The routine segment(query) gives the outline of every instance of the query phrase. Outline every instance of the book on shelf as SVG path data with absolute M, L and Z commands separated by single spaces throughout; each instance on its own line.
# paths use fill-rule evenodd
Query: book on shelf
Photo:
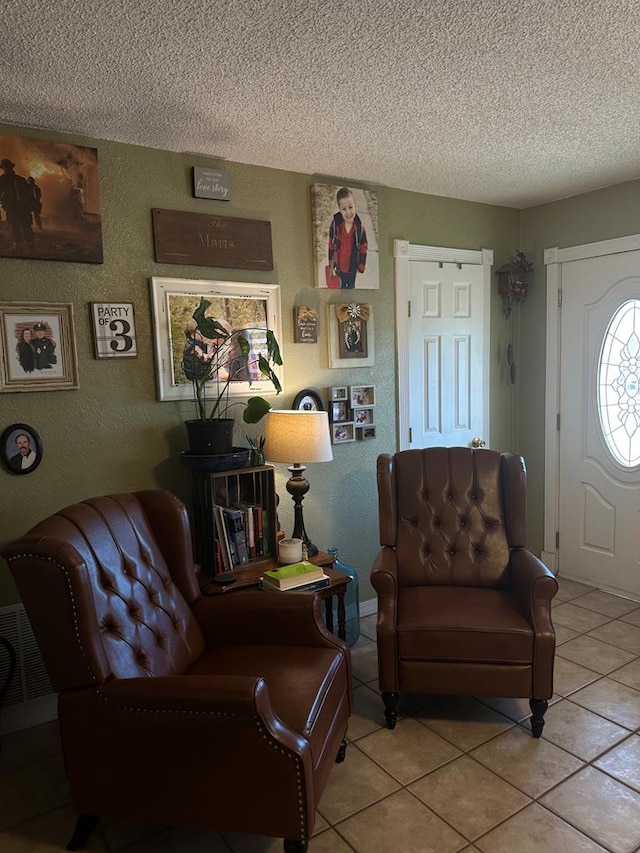
M 299 581 L 288 586 L 281 586 L 276 583 L 272 583 L 270 578 L 264 574 L 261 579 L 261 586 L 266 589 L 270 589 L 287 592 L 309 592 L 328 587 L 332 580 L 320 569 L 321 577 L 316 577 L 314 572 L 314 579 L 308 579 L 307 575 L 298 576 Z
M 249 560 L 245 527 L 244 515 L 242 510 L 224 507 L 222 510 L 226 525 L 234 565 L 245 565 Z
M 228 571 L 233 568 L 233 563 L 227 529 L 222 511 L 222 507 L 218 505 L 214 505 L 213 510 L 216 534 L 216 540 L 219 546 L 223 570 Z
M 262 508 L 259 504 L 253 503 L 242 503 L 237 505 L 244 515 L 244 519 L 247 548 L 249 554 L 249 558 L 253 559 L 263 554 L 262 541 Z
M 322 568 L 315 565 L 307 561 L 301 561 L 295 563 L 282 566 L 277 569 L 268 570 L 263 573 L 263 580 L 268 586 L 280 589 L 289 589 L 307 583 L 322 579 L 326 576 Z

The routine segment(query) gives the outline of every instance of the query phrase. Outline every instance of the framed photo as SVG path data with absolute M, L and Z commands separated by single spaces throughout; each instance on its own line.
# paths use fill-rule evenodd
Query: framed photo
M 351 442 L 355 441 L 354 422 L 348 422 L 346 423 L 330 423 L 332 443 L 334 444 Z
M 351 407 L 355 409 L 363 407 L 370 407 L 375 406 L 375 386 L 371 385 L 357 385 L 349 387 L 349 397 Z
M 182 365 L 184 348 L 190 335 L 189 325 L 202 297 L 211 302 L 208 314 L 217 318 L 229 331 L 244 329 L 253 355 L 266 354 L 266 330 L 270 329 L 281 343 L 281 310 L 280 289 L 279 285 L 241 283 L 225 281 L 152 277 L 150 282 L 151 290 L 158 399 L 162 401 L 193 399 L 192 382 L 186 378 Z M 229 391 L 231 396 L 276 395 L 273 384 L 258 374 L 246 379 L 230 380 Z M 284 388 L 282 366 L 274 366 L 274 370 Z
M 329 351 L 330 368 L 347 367 L 362 367 L 374 365 L 374 341 L 372 309 L 370 305 L 355 302 L 334 304 L 328 305 Z
M 296 395 L 293 401 L 292 408 L 294 409 L 308 411 L 324 411 L 324 407 L 323 402 L 318 392 L 312 389 L 304 389 Z
M 356 426 L 356 434 L 357 440 L 368 440 L 376 438 L 376 430 L 375 426 L 371 425 L 369 426 Z
M 349 422 L 349 409 L 346 401 L 331 402 L 331 419 L 333 423 L 344 422 Z
M 311 190 L 313 241 L 315 281 L 317 287 L 336 289 L 379 289 L 378 206 L 377 193 L 373 190 L 348 187 L 337 184 L 313 184 Z M 347 242 L 351 242 L 351 253 L 345 258 L 345 252 L 340 250 Z
M 368 425 L 372 425 L 374 422 L 374 408 L 358 408 L 353 411 L 353 419 L 356 426 L 357 427 Z
M 73 322 L 73 305 L 65 303 L 34 303 L 0 302 L 0 392 L 62 390 L 79 388 L 75 334 Z
M 34 428 L 22 423 L 15 423 L 5 429 L 0 437 L 0 459 L 5 468 L 13 474 L 21 475 L 32 473 L 38 466 L 42 460 L 43 450 L 42 442 L 39 435 Z
M 0 193 L 4 215 L 0 238 L 0 256 L 8 257 L 91 263 L 103 263 L 103 254 L 97 149 L 64 142 L 0 133 Z
M 132 357 L 138 356 L 133 303 L 102 303 L 90 302 L 95 354 L 95 358 Z
M 348 400 L 347 390 L 347 386 L 339 386 L 337 387 L 332 387 L 330 390 L 330 400 L 334 401 Z

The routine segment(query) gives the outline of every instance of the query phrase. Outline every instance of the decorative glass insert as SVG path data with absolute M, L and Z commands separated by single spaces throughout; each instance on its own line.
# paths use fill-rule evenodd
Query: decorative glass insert
M 630 469 L 640 464 L 640 299 L 631 299 L 619 306 L 612 316 L 603 339 L 598 367 L 598 385 L 597 404 L 600 423 L 606 446 L 616 462 Z

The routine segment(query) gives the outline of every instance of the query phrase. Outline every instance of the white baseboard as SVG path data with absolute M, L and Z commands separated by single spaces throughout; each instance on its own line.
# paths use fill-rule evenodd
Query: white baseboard
M 363 617 L 377 614 L 377 598 L 374 598 L 360 603 L 359 610 L 360 617 Z

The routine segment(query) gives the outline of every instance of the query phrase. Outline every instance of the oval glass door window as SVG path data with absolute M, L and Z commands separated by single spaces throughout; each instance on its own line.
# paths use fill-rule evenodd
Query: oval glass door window
M 600 425 L 606 446 L 615 461 L 626 468 L 633 468 L 640 465 L 640 299 L 631 299 L 619 306 L 611 318 L 603 339 L 598 366 L 598 386 L 597 403 Z

